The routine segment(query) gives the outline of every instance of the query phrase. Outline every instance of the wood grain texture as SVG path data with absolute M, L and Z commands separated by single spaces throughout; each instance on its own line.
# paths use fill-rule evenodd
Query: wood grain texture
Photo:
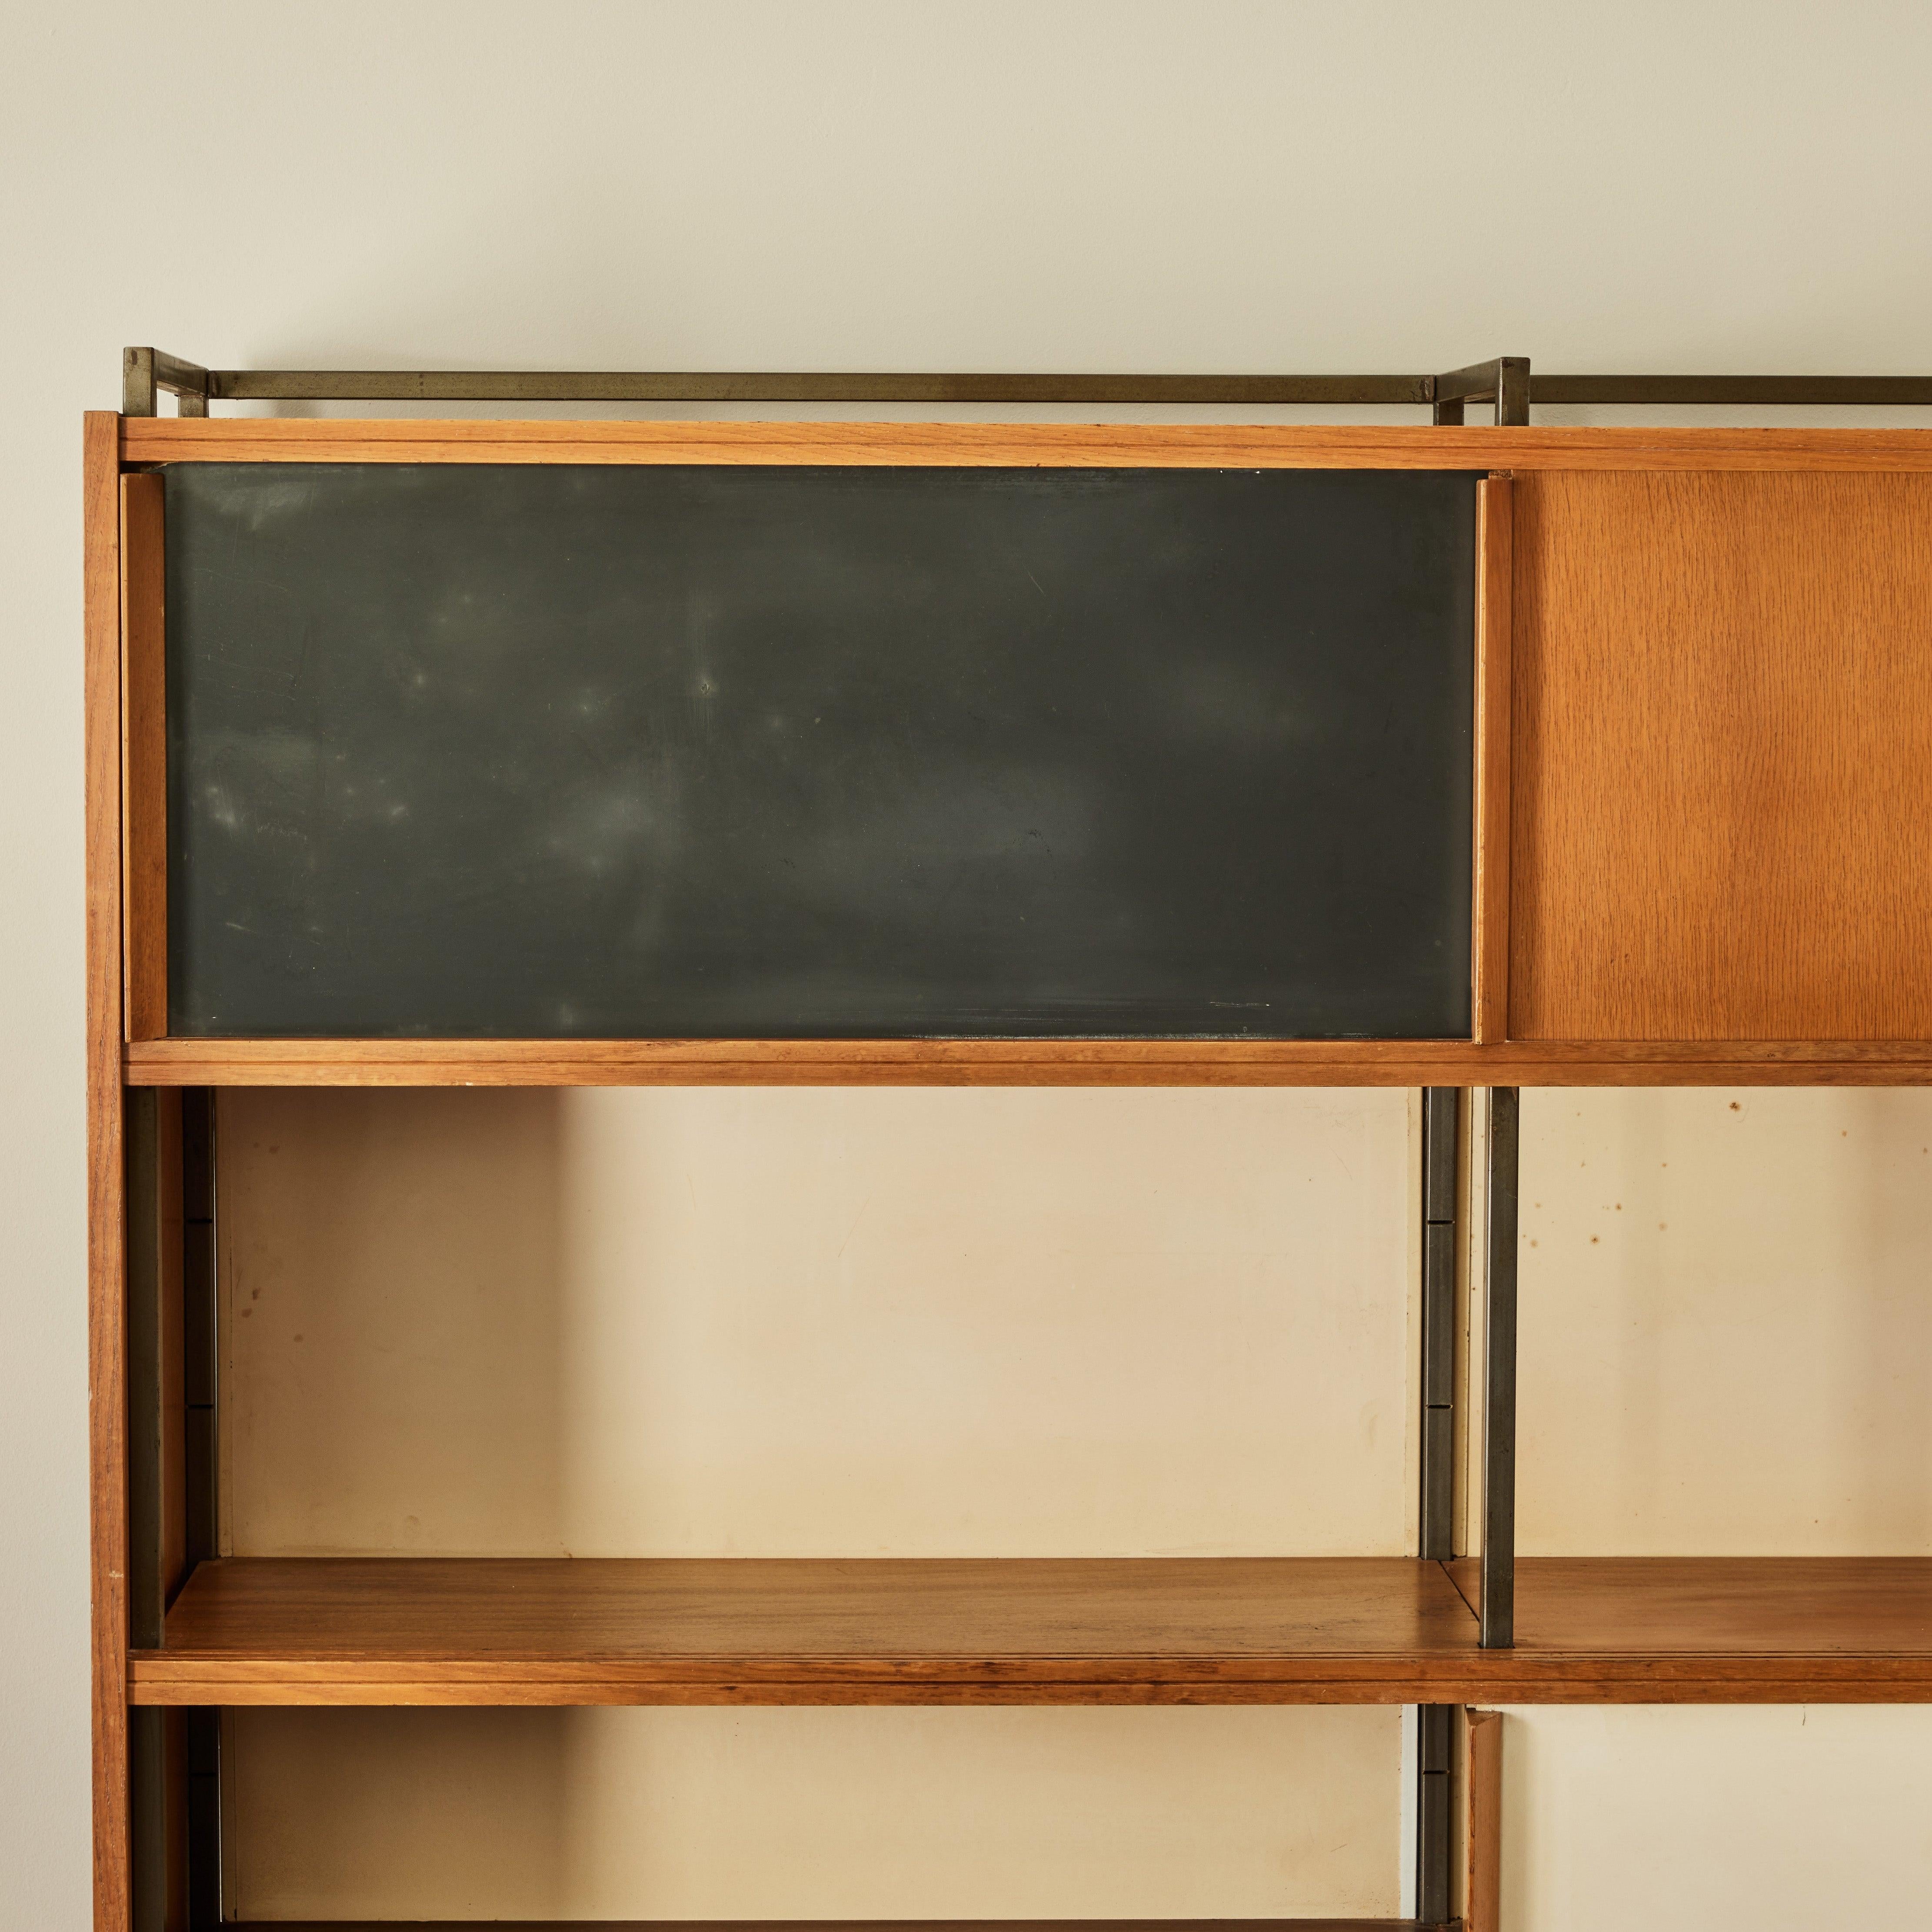
M 1465 1711 L 1464 1779 L 1466 1794 L 1462 1922 L 1463 1932 L 1501 1932 L 1500 1907 L 1503 1717 L 1498 1711 Z
M 1510 662 L 1513 519 L 1512 483 L 1507 477 L 1490 477 L 1478 484 L 1473 866 L 1472 1010 L 1474 1040 L 1480 1045 L 1499 1042 L 1507 1036 L 1508 1012 L 1510 735 Z
M 1932 1702 L 1932 1559 L 1521 1559 L 1515 1650 L 1482 1652 L 1468 1600 L 1475 1567 L 1394 1558 L 1066 1560 L 232 1559 L 200 1566 L 169 1616 L 164 1648 L 133 1655 L 133 1700 L 152 1704 L 848 1704 Z
M 1517 485 L 1510 1037 L 1515 1040 L 1924 1040 L 1932 1032 L 1932 477 L 1692 475 L 1630 476 L 1566 473 L 1522 478 Z
M 902 423 L 554 422 L 149 418 L 123 421 L 122 452 L 129 464 L 192 461 L 701 463 L 1042 466 L 1612 470 L 1932 471 L 1932 431 L 1540 428 Z
M 1414 1701 L 1431 1664 L 1446 1666 L 1474 1644 L 1474 1620 L 1438 1566 L 1396 1558 L 1189 1560 L 228 1560 L 200 1566 L 169 1616 L 164 1650 L 135 1654 L 134 1694 L 137 1702 L 222 1703 L 836 1704 L 1206 1703 Z
M 1207 1042 L 1162 1041 L 380 1041 L 176 1040 L 130 1045 L 124 1058 L 130 1084 L 213 1085 L 1882 1085 L 1932 1082 L 1932 1046 L 1924 1042 L 1504 1043 L 1487 1047 L 1456 1042 Z
M 161 476 L 149 473 L 121 477 L 121 618 L 123 950 L 125 977 L 124 1036 L 130 1040 L 158 1039 L 167 1032 L 166 889 L 164 486 Z
M 1489 1688 L 1475 1696 L 1507 1702 L 1932 1702 L 1932 1558 L 1544 1558 L 1518 1557 L 1516 1568 L 1516 1648 L 1485 1654 L 1480 1668 Z M 1479 1590 L 1479 1561 L 1461 1558 L 1447 1567 L 1469 1602 Z
M 118 460 L 119 418 L 109 412 L 88 412 L 83 425 L 85 976 L 86 1022 L 88 1364 L 94 1924 L 96 1932 L 128 1932 L 132 1904 L 128 1801 L 127 1365 L 124 1191 L 121 1055 L 123 1040 L 120 785 L 120 500 Z

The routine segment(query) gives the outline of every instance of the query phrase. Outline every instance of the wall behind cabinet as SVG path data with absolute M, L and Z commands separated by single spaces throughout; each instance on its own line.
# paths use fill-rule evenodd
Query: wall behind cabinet
M 1523 1555 L 1932 1555 L 1932 1093 L 1914 1089 L 1532 1091 L 1522 1109 L 1518 1548 Z
M 1383 1091 L 236 1090 L 219 1099 L 220 1214 L 228 1342 L 228 1533 L 234 1553 L 1012 1556 L 1405 1553 L 1413 1546 L 1414 1420 L 1408 1370 L 1415 1222 L 1409 1093 Z
M 249 1916 L 524 1915 L 535 1917 L 905 1917 L 1391 1916 L 1399 1910 L 1400 1712 L 1394 1708 L 1287 1708 L 246 1711 L 231 1716 L 238 1899 Z

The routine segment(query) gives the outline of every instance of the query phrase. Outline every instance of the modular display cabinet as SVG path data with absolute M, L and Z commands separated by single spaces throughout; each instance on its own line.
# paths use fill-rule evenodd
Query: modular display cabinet
M 1416 1920 L 1494 1927 L 1499 1752 L 1486 1702 L 1918 1702 L 1932 1697 L 1932 1564 L 1916 1559 L 1516 1559 L 1514 1556 L 1516 1095 L 1534 1086 L 1922 1084 L 1932 1077 L 1932 436 L 1924 432 L 1539 428 L 1532 400 L 1699 400 L 1694 380 L 1536 378 L 1510 358 L 1450 377 L 1200 379 L 356 376 L 213 371 L 130 351 L 128 413 L 89 415 L 86 432 L 88 1083 L 96 1927 L 168 1932 L 220 1916 L 220 1708 L 244 1705 L 1382 1703 L 1419 1706 Z M 226 1086 L 461 1084 L 1385 1085 L 1424 1088 L 1420 1544 L 1413 1558 L 929 1562 L 226 1559 L 217 1554 L 213 1134 Z M 1414 402 L 1438 418 L 1414 428 L 209 418 L 211 398 L 494 397 Z M 621 889 L 663 915 L 610 923 L 610 873 L 520 868 L 514 830 L 587 752 L 544 737 L 556 654 L 605 692 L 639 796 L 674 766 L 682 841 L 628 847 Z M 1459 1202 L 1483 1197 L 1480 1552 L 1451 1542 Z M 484 580 L 521 647 L 464 661 L 455 698 L 385 683 L 436 596 Z M 1011 796 L 986 775 L 1020 742 L 1043 784 L 1010 838 L 974 844 Z M 1084 828 L 1041 887 L 1031 822 L 1077 790 Z M 875 848 L 864 827 L 909 823 L 906 770 L 958 773 L 944 808 Z M 678 611 L 704 607 L 725 675 L 691 686 Z M 244 676 L 287 647 L 291 625 L 332 645 L 326 674 Z M 320 742 L 362 788 L 286 779 L 274 758 Z M 418 810 L 372 820 L 368 789 L 408 767 Z M 800 886 L 802 824 L 850 866 Z M 251 545 L 274 548 L 281 610 L 252 603 Z M 1465 1185 L 1461 1126 L 1480 1114 L 1482 1173 Z M 1204 754 L 1190 731 L 1214 692 L 1220 736 Z M 1461 424 L 1468 400 L 1495 400 L 1496 427 Z

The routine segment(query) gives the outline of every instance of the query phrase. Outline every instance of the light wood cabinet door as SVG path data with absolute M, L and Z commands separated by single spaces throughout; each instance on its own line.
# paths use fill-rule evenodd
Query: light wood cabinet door
M 1910 473 L 1550 472 L 1519 476 L 1516 488 L 1509 1034 L 1519 1040 L 1923 1040 L 1932 1036 L 1932 477 Z

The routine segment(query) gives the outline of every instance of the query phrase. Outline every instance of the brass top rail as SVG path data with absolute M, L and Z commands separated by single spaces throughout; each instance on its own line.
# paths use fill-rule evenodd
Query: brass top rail
M 1818 375 L 1533 375 L 1527 358 L 1500 357 L 1442 374 L 1257 374 L 236 370 L 206 368 L 148 347 L 123 352 L 123 414 L 154 416 L 160 392 L 176 394 L 183 416 L 206 416 L 211 401 L 814 404 L 1430 407 L 1438 422 L 1460 422 L 1468 403 L 1493 404 L 1498 422 L 1524 424 L 1531 405 L 1932 406 L 1932 376 Z

